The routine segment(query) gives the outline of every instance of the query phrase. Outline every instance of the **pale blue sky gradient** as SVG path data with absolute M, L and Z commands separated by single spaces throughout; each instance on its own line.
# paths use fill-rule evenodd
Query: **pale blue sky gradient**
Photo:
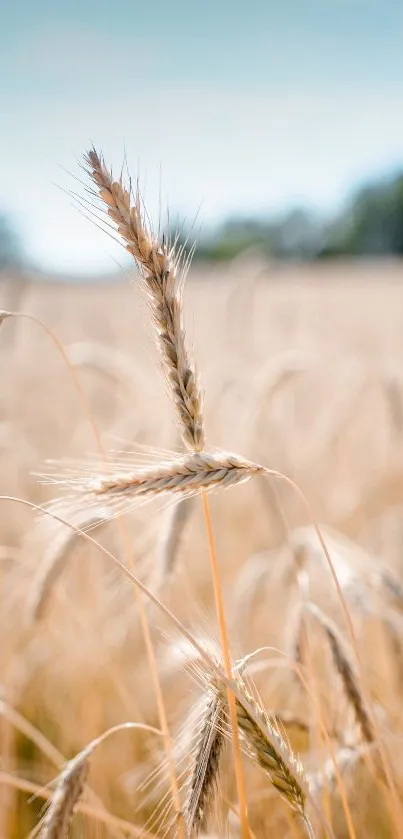
M 21 232 L 29 257 L 48 271 L 111 271 L 124 255 L 111 241 L 82 217 L 59 186 L 69 189 L 74 183 L 63 169 L 79 174 L 78 161 L 92 140 L 118 169 L 125 149 L 133 175 L 138 171 L 153 211 L 158 214 L 159 181 L 172 210 L 193 219 L 200 206 L 199 221 L 207 225 L 231 213 L 271 213 L 299 203 L 327 213 L 338 207 L 353 186 L 370 175 L 391 171 L 403 161 L 403 4 L 398 0 L 301 0 L 191 3 L 182 1 L 152 3 L 63 0 L 56 2 L 18 0 L 1 11 L 0 42 L 0 209 L 10 213 Z

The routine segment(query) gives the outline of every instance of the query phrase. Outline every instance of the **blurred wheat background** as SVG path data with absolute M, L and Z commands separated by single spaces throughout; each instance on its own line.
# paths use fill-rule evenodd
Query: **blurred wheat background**
M 393 263 L 284 268 L 253 263 L 252 257 L 222 269 L 193 269 L 186 290 L 186 314 L 202 376 L 207 434 L 213 445 L 237 452 L 292 477 L 307 496 L 325 536 L 355 626 L 370 696 L 389 747 L 398 789 L 402 778 L 400 749 L 403 465 L 400 452 L 403 432 L 402 377 L 398 360 L 402 353 L 400 265 Z M 5 780 L 5 776 L 43 785 L 57 775 L 51 751 L 15 725 L 10 708 L 22 715 L 66 758 L 109 727 L 130 719 L 158 725 L 132 587 L 93 546 L 74 543 L 38 617 L 30 609 L 47 555 L 53 551 L 59 531 L 48 521 L 36 522 L 33 511 L 2 500 L 1 531 L 2 634 L 1 835 L 24 837 L 36 821 L 43 802 Z M 212 497 L 211 505 L 234 657 L 240 657 L 263 645 L 273 649 L 258 657 L 255 680 L 266 707 L 304 718 L 311 735 L 288 734 L 303 760 L 319 768 L 329 759 L 328 746 L 317 738 L 317 714 L 279 652 L 290 654 L 295 606 L 301 597 L 297 570 L 308 569 L 310 597 L 346 631 L 332 579 L 301 500 L 290 486 L 265 478 Z M 123 452 L 138 446 L 177 450 L 178 440 L 155 351 L 146 327 L 147 311 L 135 278 L 110 285 L 87 288 L 33 283 L 22 287 L 18 308 L 48 323 L 62 340 L 84 390 L 106 447 Z M 67 368 L 48 337 L 35 322 L 7 318 L 1 328 L 1 493 L 44 504 L 53 490 L 37 481 L 47 458 L 81 458 L 97 449 Z M 151 736 L 135 732 L 115 736 L 92 761 L 91 785 L 108 810 L 141 828 L 162 797 L 167 777 L 151 774 L 160 766 L 161 754 Z M 163 583 L 162 596 L 197 638 L 217 638 L 207 551 L 200 501 L 194 498 L 175 556 L 173 574 Z M 187 665 L 193 654 L 153 608 L 151 625 L 172 732 L 178 732 L 199 691 Z M 383 792 L 367 767 L 352 767 L 344 780 L 358 836 L 396 836 Z M 142 580 L 153 585 L 171 510 L 163 507 L 137 509 L 127 517 L 131 545 Z M 251 826 L 257 835 L 288 836 L 292 828 L 286 807 L 275 799 L 264 778 L 248 764 L 247 777 Z M 348 712 L 321 638 L 312 626 L 315 665 L 327 727 L 354 748 L 354 735 L 347 733 Z M 72 835 L 107 836 L 110 830 L 94 816 L 77 816 Z M 124 556 L 114 521 L 97 526 L 96 537 L 119 557 Z M 349 836 L 336 790 L 332 798 L 335 835 Z M 383 568 L 394 573 L 395 587 L 377 585 Z M 232 814 L 229 835 L 238 835 L 239 824 Z M 16 286 L 2 287 L 3 301 Z

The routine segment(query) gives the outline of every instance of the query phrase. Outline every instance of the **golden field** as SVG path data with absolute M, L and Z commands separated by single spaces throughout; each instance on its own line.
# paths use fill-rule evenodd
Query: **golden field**
M 291 483 L 266 476 L 212 495 L 210 504 L 234 660 L 263 647 L 247 667 L 266 709 L 284 719 L 284 732 L 313 782 L 326 829 L 315 811 L 310 817 L 317 837 L 396 837 L 403 833 L 403 650 L 403 266 L 398 262 L 301 266 L 256 265 L 250 257 L 223 269 L 193 267 L 185 291 L 185 322 L 204 391 L 207 446 L 236 453 L 286 475 L 302 490 L 323 533 L 353 626 L 359 652 L 359 682 L 376 724 L 374 740 L 365 751 L 322 631 L 309 618 L 302 682 L 293 668 L 297 604 L 308 597 L 336 622 L 355 662 L 355 653 L 337 590 L 302 497 Z M 39 820 L 50 784 L 65 761 L 108 728 L 129 720 L 159 727 L 156 705 L 132 584 L 104 553 L 81 538 L 73 544 L 38 616 L 34 607 L 43 569 L 63 527 L 12 500 L 2 500 L 0 518 L 1 649 L 0 786 L 0 838 L 26 838 Z M 180 441 L 149 326 L 148 309 L 134 276 L 106 284 L 27 283 L 17 300 L 11 279 L 0 285 L 0 308 L 14 307 L 41 320 L 57 335 L 71 361 L 103 443 L 120 460 L 136 455 L 155 462 L 156 450 L 178 450 Z M 7 318 L 0 327 L 0 493 L 42 505 L 55 495 L 36 475 L 48 472 L 47 460 L 82 460 L 98 452 L 92 429 L 72 376 L 54 342 L 37 322 Z M 72 837 L 175 835 L 163 806 L 170 794 L 160 737 L 140 729 L 112 735 L 92 756 L 89 782 L 71 823 Z M 126 540 L 115 521 L 101 524 L 91 535 L 138 574 L 198 640 L 218 639 L 207 545 L 200 498 L 193 498 L 172 573 L 161 581 L 159 573 L 170 506 L 165 503 L 136 507 L 125 515 Z M 192 649 L 157 607 L 146 608 L 184 797 L 194 729 L 182 727 L 204 686 Z M 258 839 L 305 836 L 304 828 L 248 755 L 244 759 L 250 828 Z M 231 752 L 228 747 L 208 836 L 240 836 Z M 306 728 L 285 724 L 290 714 L 304 721 Z M 324 770 L 331 762 L 333 777 L 327 780 Z

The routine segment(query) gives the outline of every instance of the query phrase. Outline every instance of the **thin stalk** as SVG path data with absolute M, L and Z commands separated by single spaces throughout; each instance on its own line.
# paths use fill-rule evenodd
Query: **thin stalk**
M 316 839 L 314 831 L 311 823 L 308 817 L 309 816 L 304 815 L 303 820 L 304 825 L 306 829 L 307 836 L 311 839 Z
M 226 623 L 219 570 L 207 494 L 203 490 L 201 494 L 205 524 L 208 542 L 210 559 L 213 581 L 215 604 L 220 634 L 224 670 L 227 680 L 232 681 L 232 671 L 227 628 Z M 238 727 L 235 695 L 231 689 L 227 687 L 228 706 L 231 726 L 235 776 L 236 780 L 239 803 L 241 830 L 242 839 L 249 839 L 250 835 L 247 812 L 247 803 Z

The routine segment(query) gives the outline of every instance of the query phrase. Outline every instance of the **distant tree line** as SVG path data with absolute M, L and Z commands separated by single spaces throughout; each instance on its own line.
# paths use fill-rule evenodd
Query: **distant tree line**
M 345 256 L 358 257 L 362 256 L 403 255 L 403 171 L 388 179 L 383 179 L 360 188 L 351 198 L 337 217 L 330 220 L 324 220 L 303 208 L 297 208 L 278 218 L 233 218 L 226 221 L 213 231 L 198 238 L 195 259 L 220 261 L 230 260 L 249 248 L 256 248 L 267 257 L 306 260 Z M 23 266 L 25 261 L 20 241 L 6 214 L 0 213 L 0 273 Z M 182 231 L 178 240 L 187 248 L 186 232 Z
M 272 258 L 287 258 L 305 260 L 345 256 L 358 257 L 362 256 L 403 255 L 403 171 L 389 179 L 376 182 L 359 189 L 336 218 L 325 221 L 304 209 L 295 209 L 281 217 L 273 219 L 243 218 L 229 219 L 214 231 L 199 240 L 196 255 L 198 259 L 229 260 L 248 248 L 254 247 Z
M 23 262 L 23 255 L 21 243 L 11 223 L 5 214 L 0 213 L 0 273 L 10 269 L 14 269 L 21 266 Z

